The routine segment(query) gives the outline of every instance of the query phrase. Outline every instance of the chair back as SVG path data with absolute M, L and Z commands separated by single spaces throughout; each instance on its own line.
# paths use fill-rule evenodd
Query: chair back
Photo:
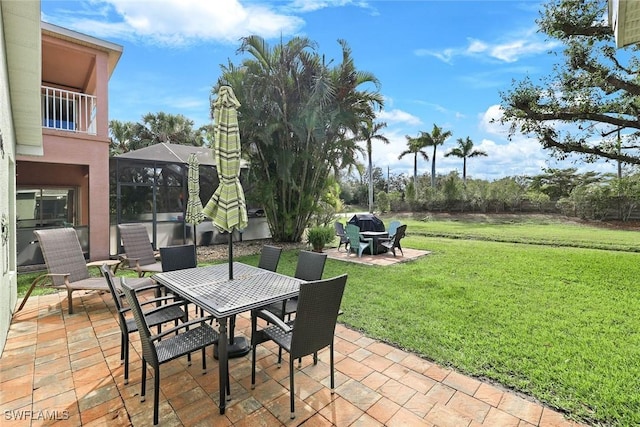
M 344 226 L 341 222 L 337 221 L 334 223 L 335 233 L 336 231 L 336 236 L 344 237 L 346 234 L 344 227 Z
M 160 248 L 161 263 L 163 272 L 172 271 L 197 267 L 197 254 L 195 244 L 186 244 L 184 245 L 179 245 L 163 247 Z
M 360 229 L 357 225 L 353 224 L 346 224 L 346 233 L 349 239 L 349 243 L 351 250 L 359 249 L 360 245 Z
M 397 221 L 392 221 L 389 225 L 387 232 L 388 231 L 389 238 L 395 236 L 397 229 L 401 224 L 401 222 L 396 220 Z
M 103 264 L 100 269 L 107 283 L 110 293 L 112 296 L 118 315 L 119 324 L 122 334 L 127 334 L 130 332 L 127 330 L 126 319 L 124 313 L 129 310 L 122 305 L 122 299 L 125 298 L 121 288 L 117 288 L 114 282 L 114 276 L 111 270 L 107 264 Z
M 399 226 L 394 236 L 394 238 L 393 243 L 394 247 L 400 247 L 400 240 L 405 237 L 405 234 L 407 226 L 406 224 L 404 225 Z
M 259 268 L 275 272 L 279 263 L 280 255 L 281 257 L 282 248 L 277 247 L 269 245 L 264 245 L 262 248 L 259 260 L 258 266 Z
M 35 230 L 33 233 L 38 241 L 49 273 L 52 274 L 69 274 L 68 282 L 73 282 L 89 278 L 90 276 L 81 246 L 75 229 L 71 228 L 53 228 L 49 229 Z M 64 286 L 64 277 L 54 276 L 53 275 L 52 279 L 54 286 Z
M 315 281 L 321 279 L 326 261 L 327 255 L 328 254 L 301 250 L 299 254 L 296 269 L 294 276 L 296 278 L 307 281 Z
M 308 282 L 300 284 L 297 311 L 293 326 L 290 357 L 295 359 L 318 351 L 333 343 L 335 328 L 343 294 L 346 284 L 347 274 L 328 279 Z
M 155 256 L 146 227 L 142 224 L 119 224 L 118 227 L 126 256 L 129 258 L 134 258 L 139 260 L 139 265 L 143 265 L 154 264 L 156 261 Z
M 137 297 L 135 290 L 128 286 L 125 278 L 121 278 L 122 289 L 125 295 L 128 305 L 132 311 L 139 334 L 143 352 L 143 356 L 147 363 L 151 364 L 153 366 L 158 366 L 159 363 L 156 349 L 151 340 L 151 334 L 147 324 L 140 304 Z

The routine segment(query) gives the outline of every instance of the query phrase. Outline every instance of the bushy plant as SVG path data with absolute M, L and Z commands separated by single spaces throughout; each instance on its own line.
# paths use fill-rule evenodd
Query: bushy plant
M 324 226 L 316 226 L 308 229 L 307 234 L 307 241 L 312 247 L 314 251 L 318 252 L 322 252 L 325 246 L 333 241 L 335 237 L 335 232 L 332 227 Z

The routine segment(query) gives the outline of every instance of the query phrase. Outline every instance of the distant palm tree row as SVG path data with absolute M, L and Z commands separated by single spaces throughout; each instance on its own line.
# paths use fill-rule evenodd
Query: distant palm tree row
M 420 135 L 417 137 L 406 136 L 408 148 L 399 155 L 398 159 L 402 159 L 404 156 L 412 154 L 414 157 L 414 172 L 413 176 L 414 188 L 417 188 L 417 167 L 418 155 L 422 156 L 424 160 L 428 161 L 430 156 L 423 150 L 428 147 L 433 147 L 432 161 L 431 166 L 431 186 L 435 188 L 436 170 L 436 157 L 437 147 L 444 144 L 448 138 L 452 136 L 452 131 L 446 131 L 434 124 L 431 132 L 420 131 Z M 446 153 L 445 157 L 453 156 L 458 157 L 463 159 L 463 180 L 466 184 L 466 170 L 467 158 L 482 156 L 487 156 L 487 153 L 481 150 L 474 149 L 474 144 L 468 135 L 465 139 L 461 138 L 457 139 L 458 146 L 453 148 Z

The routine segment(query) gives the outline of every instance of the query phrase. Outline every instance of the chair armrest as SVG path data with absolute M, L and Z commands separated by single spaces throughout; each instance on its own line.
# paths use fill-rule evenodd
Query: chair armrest
M 191 326 L 198 324 L 206 324 L 206 322 L 214 319 L 214 316 L 207 316 L 205 317 L 201 317 L 179 324 L 179 325 L 163 331 L 162 333 L 151 336 L 150 339 L 152 341 L 157 341 L 168 335 L 174 334 L 179 331 L 183 329 L 187 329 Z
M 287 324 L 279 318 L 269 311 L 264 309 L 262 310 L 256 310 L 255 313 L 256 316 L 265 320 L 273 324 L 281 329 L 285 332 L 288 333 L 293 330 L 291 326 Z
M 106 264 L 110 267 L 116 266 L 120 264 L 123 260 L 113 260 L 109 259 L 111 260 L 105 260 L 95 261 L 89 262 L 86 264 L 88 268 L 92 267 L 96 267 L 100 268 L 102 265 Z
M 182 307 L 186 305 L 187 304 L 183 301 L 179 301 L 181 302 L 175 302 L 162 305 L 154 307 L 154 308 L 144 311 L 145 316 L 153 313 L 159 311 L 163 310 L 170 307 Z M 157 299 L 146 301 L 142 304 L 140 305 L 147 305 L 153 302 Z

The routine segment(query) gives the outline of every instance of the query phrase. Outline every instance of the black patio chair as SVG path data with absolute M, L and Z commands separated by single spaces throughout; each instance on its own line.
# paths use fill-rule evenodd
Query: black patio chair
M 337 249 L 339 252 L 341 246 L 344 245 L 346 251 L 347 250 L 348 250 L 349 241 L 349 237 L 348 237 L 344 228 L 344 226 L 341 222 L 337 221 L 334 223 L 334 227 L 336 232 L 336 236 L 338 236 L 340 240 L 339 245 Z
M 321 280 L 327 258 L 327 254 L 302 250 L 299 254 L 294 277 L 306 281 L 310 281 Z M 291 298 L 282 302 L 274 303 L 269 305 L 265 309 L 271 312 L 278 317 L 283 320 L 288 316 L 290 320 L 291 315 L 297 311 L 297 298 Z
M 121 360 L 124 365 L 124 385 L 128 384 L 129 374 L 129 334 L 137 332 L 138 328 L 133 317 L 127 317 L 131 310 L 123 304 L 124 296 L 120 282 L 121 278 L 114 276 L 108 265 L 104 264 L 101 268 L 102 273 L 106 280 L 109 289 L 113 298 L 118 316 L 118 320 L 121 333 Z M 167 304 L 161 305 L 159 309 L 146 312 L 145 317 L 146 322 L 149 327 L 157 327 L 160 334 L 162 324 L 173 322 L 176 327 L 179 320 L 186 321 L 187 319 L 185 303 L 176 301 L 171 297 L 162 297 L 148 300 L 140 305 L 157 304 L 161 302 L 167 302 Z M 146 285 L 140 284 L 135 287 L 136 292 L 140 292 L 146 290 L 154 290 L 159 286 L 148 278 L 138 279 L 147 282 Z M 128 279 L 131 285 L 131 281 L 137 279 Z
M 212 346 L 218 342 L 219 336 L 218 332 L 207 323 L 213 319 L 209 316 L 196 318 L 155 335 L 151 334 L 143 311 L 135 291 L 127 285 L 126 279 L 122 278 L 122 287 L 128 303 L 132 310 L 140 338 L 143 353 L 142 362 L 141 401 L 145 402 L 146 388 L 147 362 L 151 365 L 154 371 L 154 389 L 153 426 L 158 424 L 158 412 L 160 389 L 160 365 L 171 361 L 182 356 L 201 350 L 202 354 L 202 367 L 206 373 L 206 347 Z M 227 393 L 229 393 L 228 369 L 227 371 Z
M 282 251 L 282 248 L 277 247 L 269 245 L 264 245 L 261 251 L 261 254 L 259 260 L 258 267 L 264 269 L 275 272 L 277 269 Z
M 379 242 L 379 244 L 387 249 L 392 251 L 394 257 L 397 255 L 395 249 L 398 248 L 403 256 L 404 256 L 400 242 L 405 236 L 407 225 L 402 225 L 397 228 L 395 235 L 391 239 Z
M 269 311 L 261 310 L 252 314 L 252 368 L 251 387 L 255 389 L 256 367 L 256 345 L 272 340 L 289 353 L 290 401 L 291 419 L 295 418 L 294 396 L 295 397 L 293 360 L 312 354 L 316 355 L 318 351 L 328 346 L 330 353 L 330 385 L 332 395 L 335 387 L 334 370 L 334 340 L 335 328 L 342 298 L 347 278 L 347 274 L 330 279 L 306 282 L 301 284 L 298 300 L 298 309 L 294 321 L 286 323 Z M 270 319 L 270 325 L 258 330 L 257 321 L 258 317 Z M 318 359 L 314 357 L 314 365 Z
M 162 271 L 165 272 L 197 267 L 197 256 L 195 244 L 187 244 L 185 245 L 179 245 L 163 247 L 160 248 L 160 252 Z

